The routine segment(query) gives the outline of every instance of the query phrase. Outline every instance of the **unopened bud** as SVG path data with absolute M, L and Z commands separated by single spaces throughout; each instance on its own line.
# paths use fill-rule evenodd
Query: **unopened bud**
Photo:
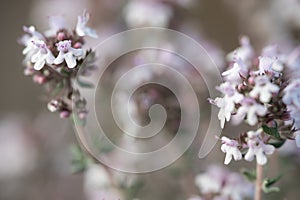
M 60 118 L 64 118 L 62 119 L 66 118 L 69 118 L 71 113 L 69 112 L 71 111 L 64 110 L 60 112 Z
M 51 112 L 57 112 L 55 111 L 59 110 L 60 106 L 60 104 L 58 100 L 51 100 L 47 105 L 48 110 Z
M 57 39 L 60 41 L 67 39 L 66 38 L 66 36 L 64 32 L 59 32 L 57 35 Z
M 74 48 L 77 49 L 82 47 L 82 44 L 79 42 L 77 42 L 74 44 Z
M 46 82 L 47 80 L 48 79 L 44 76 L 40 75 L 34 75 L 33 77 L 33 81 L 36 83 L 41 85 L 42 84 Z

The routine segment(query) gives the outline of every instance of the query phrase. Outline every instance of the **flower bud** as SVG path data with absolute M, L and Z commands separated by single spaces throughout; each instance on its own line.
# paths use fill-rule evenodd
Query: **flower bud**
M 67 39 L 66 38 L 66 36 L 64 32 L 59 32 L 57 35 L 57 39 L 60 41 Z
M 77 49 L 82 47 L 82 44 L 79 42 L 77 42 L 74 44 L 74 48 Z
M 51 100 L 47 105 L 48 110 L 51 112 L 55 112 L 59 110 L 60 106 L 60 102 L 57 100 Z
M 60 112 L 60 118 L 65 119 L 65 118 L 69 118 L 71 113 L 69 112 L 71 111 L 65 110 L 64 110 Z
M 252 76 L 248 78 L 248 80 L 249 84 L 254 85 L 255 83 L 255 78 Z
M 78 113 L 78 117 L 81 119 L 85 119 L 87 115 L 87 111 L 81 111 Z
M 48 79 L 44 76 L 40 75 L 34 75 L 33 77 L 33 81 L 38 84 L 40 84 L 40 85 L 45 83 L 47 80 Z
M 30 76 L 34 74 L 35 70 L 32 68 L 31 68 L 28 67 L 24 69 L 24 75 L 26 76 Z

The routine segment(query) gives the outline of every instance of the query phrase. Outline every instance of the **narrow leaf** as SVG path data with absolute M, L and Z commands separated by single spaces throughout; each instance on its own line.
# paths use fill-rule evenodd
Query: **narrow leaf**
M 269 127 L 265 125 L 262 125 L 263 131 L 267 134 L 276 138 L 277 139 L 282 139 L 280 136 L 279 132 L 278 131 L 277 127 Z

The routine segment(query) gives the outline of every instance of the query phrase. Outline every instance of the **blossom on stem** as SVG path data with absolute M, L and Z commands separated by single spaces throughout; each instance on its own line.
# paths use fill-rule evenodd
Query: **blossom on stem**
M 45 42 L 41 40 L 40 41 L 34 42 L 32 43 L 37 47 L 37 51 L 31 58 L 31 62 L 34 63 L 34 69 L 37 70 L 41 70 L 47 62 L 47 64 L 52 64 L 55 58 L 52 53 L 48 48 Z
M 266 76 L 257 76 L 254 81 L 255 81 L 255 85 L 251 92 L 249 93 L 250 97 L 256 98 L 259 97 L 259 100 L 263 103 L 269 103 L 271 99 L 272 95 L 278 93 L 280 89 L 279 86 L 276 85 L 270 82 L 270 79 Z
M 223 76 L 227 79 L 226 80 L 232 83 L 240 83 L 241 81 L 241 76 L 247 77 L 248 69 L 246 65 L 243 60 L 239 57 L 237 57 L 231 68 L 226 71 L 223 72 L 222 75 Z
M 89 19 L 90 15 L 89 13 L 84 10 L 82 15 L 78 16 L 78 18 L 76 28 L 76 34 L 82 37 L 85 36 L 89 36 L 95 38 L 99 37 L 98 36 L 95 30 L 87 26 L 87 23 Z
M 224 164 L 229 164 L 232 159 L 233 156 L 234 160 L 240 160 L 242 159 L 242 155 L 238 147 L 239 145 L 237 141 L 236 140 L 232 140 L 224 136 L 220 139 L 222 140 L 222 144 L 221 149 L 226 155 L 225 159 Z
M 300 79 L 296 79 L 290 82 L 290 83 L 284 90 L 283 102 L 287 105 L 293 105 L 297 107 L 298 108 L 300 108 Z
M 259 74 L 263 74 L 267 72 L 272 72 L 276 74 L 277 74 L 283 70 L 283 66 L 281 62 L 280 62 L 278 58 L 271 57 L 265 56 L 260 56 L 259 59 L 259 69 L 257 73 Z
M 28 33 L 31 37 L 31 41 L 33 39 L 40 39 L 40 40 L 44 39 L 44 37 L 40 32 L 36 31 L 35 27 L 34 26 L 30 26 L 28 27 L 24 26 L 23 28 L 24 32 Z
M 230 61 L 235 59 L 237 57 L 241 58 L 242 61 L 248 65 L 249 63 L 250 65 L 252 61 L 251 61 L 254 57 L 255 53 L 253 48 L 250 42 L 250 39 L 246 36 L 242 36 L 240 39 L 240 44 L 241 46 L 236 49 L 232 52 L 227 55 L 227 57 Z
M 235 123 L 239 123 L 246 118 L 246 122 L 250 125 L 253 126 L 257 124 L 258 120 L 258 116 L 262 116 L 266 115 L 267 111 L 267 107 L 261 104 L 257 103 L 255 99 L 251 98 L 244 98 L 241 102 L 240 101 L 241 105 L 238 109 L 236 114 L 234 117 L 234 119 Z
M 57 65 L 62 63 L 62 62 L 66 61 L 68 68 L 73 68 L 75 67 L 77 63 L 76 58 L 77 58 L 83 55 L 83 50 L 81 49 L 76 49 L 71 47 L 71 41 L 69 40 L 63 40 L 65 41 L 60 41 L 60 42 L 56 44 L 57 48 L 59 52 L 58 56 L 55 58 L 54 63 L 55 64 Z
M 45 34 L 47 37 L 51 37 L 56 35 L 58 32 L 59 31 L 63 29 L 66 29 L 66 23 L 65 19 L 61 16 L 50 16 L 48 20 L 49 20 L 49 25 L 50 29 L 45 32 Z
M 249 148 L 244 158 L 248 161 L 252 161 L 256 156 L 256 159 L 257 163 L 261 165 L 265 165 L 267 163 L 267 159 L 266 155 L 270 155 L 271 154 L 275 151 L 275 147 L 271 145 L 267 144 L 265 144 L 263 140 L 260 135 L 261 135 L 262 131 L 260 128 L 259 130 L 255 131 L 249 131 L 247 134 L 247 144 Z
M 238 173 L 233 173 L 229 171 L 224 168 L 217 166 L 210 166 L 206 173 L 200 174 L 196 176 L 195 183 L 199 188 L 204 197 L 209 196 L 213 196 L 213 200 L 229 200 L 227 199 L 236 200 L 241 200 L 247 197 L 251 197 L 253 194 L 253 185 L 245 181 L 243 177 Z
M 221 128 L 224 128 L 225 120 L 228 122 L 230 120 L 232 112 L 234 111 L 235 107 L 235 103 L 239 103 L 243 98 L 243 95 L 239 94 L 236 90 L 235 87 L 228 82 L 225 82 L 218 87 L 216 88 L 224 94 L 224 97 L 222 98 L 217 97 L 216 99 L 211 101 L 214 104 L 218 107 L 220 108 L 220 110 L 218 114 L 218 117 L 220 121 L 220 124 Z

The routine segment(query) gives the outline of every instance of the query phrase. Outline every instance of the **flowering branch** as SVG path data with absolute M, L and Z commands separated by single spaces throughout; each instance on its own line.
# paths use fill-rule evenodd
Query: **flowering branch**
M 37 32 L 34 26 L 24 27 L 25 35 L 20 39 L 20 43 L 25 46 L 23 53 L 25 56 L 24 63 L 25 65 L 24 74 L 28 76 L 32 76 L 35 83 L 42 85 L 45 89 L 49 98 L 47 107 L 52 112 L 59 112 L 61 118 L 67 118 L 71 116 L 71 114 L 77 114 L 83 121 L 87 112 L 85 100 L 80 94 L 78 90 L 73 87 L 73 81 L 85 72 L 94 70 L 94 53 L 90 50 L 84 50 L 85 36 L 97 37 L 97 35 L 94 30 L 86 26 L 89 16 L 88 12 L 84 11 L 83 15 L 78 16 L 78 21 L 75 29 L 71 33 L 65 25 L 64 19 L 58 17 L 54 18 L 50 18 L 50 29 L 43 33 Z M 76 111 L 72 106 L 72 101 L 75 102 Z M 82 74 L 78 73 L 81 68 Z
M 300 122 L 300 79 L 289 77 L 291 67 L 298 59 L 289 60 L 290 56 L 279 53 L 277 46 L 273 45 L 268 46 L 263 49 L 259 57 L 254 51 L 247 37 L 243 37 L 240 42 L 241 46 L 228 55 L 229 63 L 229 69 L 222 73 L 226 81 L 216 88 L 223 94 L 223 97 L 218 97 L 214 99 L 210 99 L 210 102 L 220 108 L 218 116 L 222 129 L 225 125 L 225 122 L 231 121 L 235 124 L 239 124 L 243 121 L 252 127 L 258 127 L 258 129 L 250 130 L 241 133 L 238 139 L 230 139 L 224 136 L 221 139 L 222 143 L 221 150 L 226 154 L 224 164 L 229 164 L 232 159 L 239 160 L 243 158 L 247 161 L 252 161 L 255 156 L 257 165 L 256 176 L 256 188 L 255 199 L 260 200 L 261 196 L 263 177 L 263 167 L 267 162 L 267 155 L 273 154 L 276 148 L 280 148 L 286 140 L 295 140 L 299 145 L 300 132 L 299 134 Z M 242 156 L 242 152 L 247 152 L 243 155 Z

